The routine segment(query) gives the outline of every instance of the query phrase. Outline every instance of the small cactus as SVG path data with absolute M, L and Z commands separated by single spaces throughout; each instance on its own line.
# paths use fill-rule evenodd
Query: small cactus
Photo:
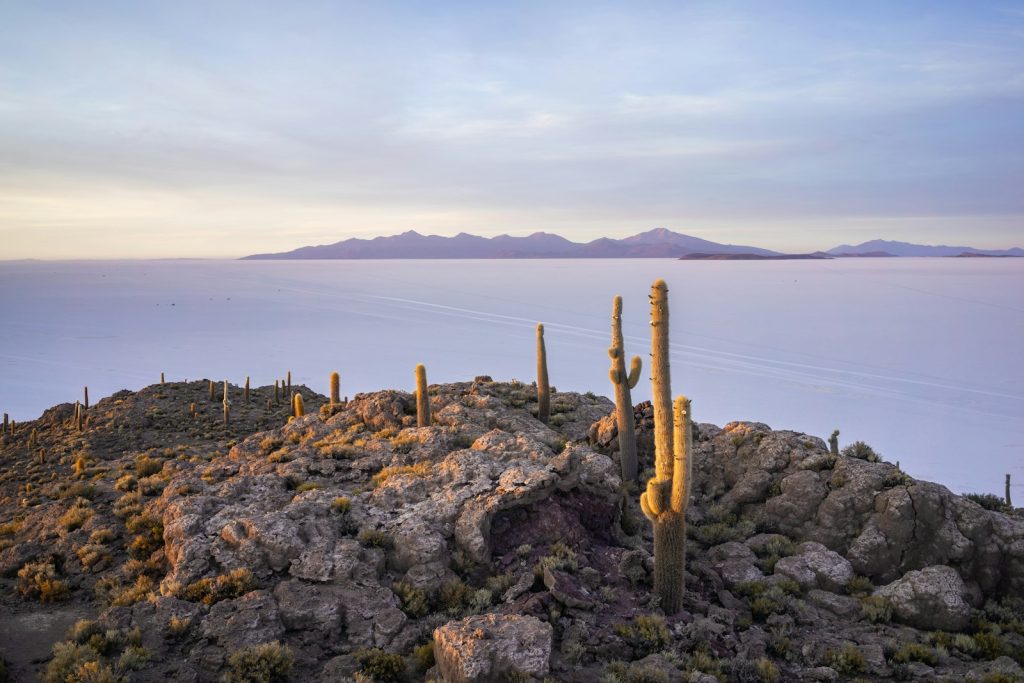
M 215 393 L 214 382 L 211 380 L 209 380 L 209 401 L 212 403 L 214 400 Z
M 840 432 L 837 428 L 832 433 L 829 439 L 830 453 L 835 456 L 839 456 L 839 442 L 838 440 Z
M 302 396 L 300 393 L 296 392 L 293 397 L 293 409 L 294 417 L 298 418 L 304 416 L 304 405 Z
M 335 371 L 330 374 L 330 404 L 332 407 L 340 403 L 340 377 L 339 373 Z
M 87 468 L 87 464 L 84 456 L 80 455 L 75 461 L 73 467 L 75 475 L 81 478 L 85 473 Z
M 612 344 L 608 351 L 612 364 L 608 374 L 615 388 L 616 410 L 621 473 L 623 483 L 637 480 L 638 468 L 634 418 L 630 390 L 636 386 L 640 377 L 642 362 L 639 356 L 633 356 L 628 374 L 626 373 L 624 347 L 621 323 L 622 300 L 621 296 L 615 296 L 613 300 L 612 331 Z
M 538 412 L 537 416 L 540 421 L 547 424 L 550 418 L 550 391 L 544 337 L 544 324 L 538 324 L 536 330 L 537 379 Z
M 84 407 L 87 411 L 89 407 L 89 395 L 88 388 L 89 387 L 85 386 L 83 391 L 84 395 Z
M 31 451 L 34 447 L 37 441 L 38 433 L 36 428 L 32 428 L 29 437 L 27 445 L 27 449 Z
M 272 411 L 273 409 L 273 402 L 272 400 L 268 398 L 267 401 L 266 407 L 267 411 Z
M 223 383 L 223 410 L 224 424 L 229 425 L 229 409 L 230 405 L 229 396 L 229 385 L 227 379 Z
M 246 376 L 244 388 L 244 401 L 248 404 L 250 401 L 250 377 Z
M 648 481 L 646 490 L 640 497 L 641 509 L 651 522 L 654 532 L 655 591 L 660 599 L 660 606 L 667 615 L 674 615 L 682 608 L 684 589 L 686 526 L 685 514 L 689 496 L 692 444 L 692 424 L 689 400 L 683 396 L 677 398 L 673 407 L 670 397 L 669 336 L 669 313 L 666 283 L 659 279 L 652 287 L 651 301 L 652 351 L 652 382 L 655 429 L 655 477 Z
M 190 404 L 190 415 L 194 420 L 197 416 L 197 412 L 196 405 L 195 401 Z
M 39 464 L 41 465 L 45 464 L 46 452 L 44 448 L 38 448 L 38 456 Z
M 427 387 L 427 381 L 425 367 L 423 364 L 418 364 L 415 369 L 417 410 L 417 427 L 429 427 L 431 423 L 430 405 Z

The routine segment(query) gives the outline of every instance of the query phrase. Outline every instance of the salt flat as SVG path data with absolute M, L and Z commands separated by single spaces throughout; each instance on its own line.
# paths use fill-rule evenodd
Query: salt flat
M 532 381 L 534 370 L 534 324 L 545 322 L 551 381 L 558 388 L 612 395 L 607 373 L 611 297 L 622 294 L 627 352 L 647 358 L 649 347 L 647 294 L 651 281 L 662 276 L 670 286 L 673 390 L 693 397 L 696 419 L 721 424 L 734 419 L 754 420 L 825 437 L 839 427 L 841 444 L 862 439 L 917 478 L 939 481 L 955 490 L 1001 493 L 1005 471 L 1024 485 L 1024 285 L 1024 259 L 900 259 L 764 262 L 682 262 L 671 260 L 306 261 L 168 261 L 0 262 L 4 309 L 0 319 L 0 408 L 17 420 L 32 419 L 51 404 L 78 399 L 87 383 L 93 401 L 116 390 L 154 383 L 163 371 L 169 380 L 207 378 L 267 384 L 291 370 L 293 380 L 325 393 L 331 369 L 342 374 L 342 395 L 388 387 L 412 389 L 414 364 L 425 362 L 431 382 L 463 380 L 481 374 Z M 643 379 L 633 396 L 638 401 L 649 398 L 649 384 Z

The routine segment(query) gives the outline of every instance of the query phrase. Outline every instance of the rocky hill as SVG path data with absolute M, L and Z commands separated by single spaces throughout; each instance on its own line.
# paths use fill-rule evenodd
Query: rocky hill
M 549 425 L 537 421 L 533 386 L 480 379 L 430 388 L 433 424 L 416 428 L 414 396 L 397 390 L 365 394 L 338 405 L 300 386 L 308 414 L 289 420 L 286 401 L 275 402 L 272 388 L 254 389 L 248 403 L 233 386 L 231 421 L 223 425 L 219 395 L 211 402 L 206 382 L 162 384 L 114 395 L 91 407 L 80 430 L 70 404 L 55 407 L 0 441 L 0 652 L 11 680 L 253 681 L 594 681 L 632 683 L 671 681 L 1024 680 L 1024 520 L 1016 510 L 991 510 L 933 483 L 917 481 L 863 448 L 836 457 L 820 438 L 746 422 L 696 426 L 685 610 L 665 619 L 651 593 L 651 528 L 619 481 L 612 403 L 594 395 L 554 392 Z M 635 408 L 641 466 L 652 464 L 650 407 Z

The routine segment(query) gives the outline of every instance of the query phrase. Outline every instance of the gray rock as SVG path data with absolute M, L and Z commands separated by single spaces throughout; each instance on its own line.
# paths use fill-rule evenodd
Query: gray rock
M 736 542 L 728 542 L 711 548 L 708 552 L 708 557 L 713 567 L 727 587 L 731 588 L 739 583 L 762 580 L 764 576 L 760 569 L 755 565 L 756 557 L 751 549 L 742 543 Z
M 971 608 L 966 599 L 967 588 L 956 570 L 946 566 L 931 566 L 921 570 L 909 572 L 894 582 L 876 589 L 875 594 L 886 598 L 892 603 L 894 617 L 900 621 L 916 628 L 932 630 L 961 631 L 969 625 L 971 616 Z
M 817 588 L 832 592 L 840 591 L 853 579 L 854 573 L 850 562 L 836 552 L 829 550 L 819 543 L 805 542 L 800 547 L 800 554 L 780 559 L 775 566 L 774 573 L 794 579 L 805 590 Z
M 510 672 L 515 671 L 540 677 L 549 673 L 553 631 L 550 625 L 530 616 L 486 614 L 447 623 L 433 631 L 435 659 L 445 683 L 482 683 L 499 680 Z

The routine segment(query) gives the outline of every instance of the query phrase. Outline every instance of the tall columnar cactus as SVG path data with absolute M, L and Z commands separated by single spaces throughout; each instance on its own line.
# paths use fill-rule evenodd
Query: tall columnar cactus
M 84 416 L 81 404 L 76 401 L 75 414 L 75 421 L 76 429 L 81 432 L 83 429 Z
M 302 396 L 300 393 L 296 392 L 293 396 L 293 401 L 292 399 L 294 417 L 297 418 L 303 417 L 305 413 L 304 408 L 304 404 Z
M 275 404 L 279 402 L 280 394 L 279 380 L 275 380 L 274 389 L 274 400 L 273 398 Z
M 1010 491 L 1011 487 L 1011 476 L 1008 472 L 1005 476 L 1005 503 L 1007 507 L 1012 507 L 1011 495 Z
M 838 438 L 840 433 L 838 429 L 834 430 L 829 439 L 830 453 L 835 456 L 839 456 L 839 451 Z
M 209 380 L 209 401 L 212 403 L 214 400 L 214 393 L 215 391 L 214 386 L 214 382 L 211 380 Z
M 290 394 L 292 385 L 291 376 L 291 370 L 287 371 L 287 390 Z
M 674 415 L 670 395 L 668 288 L 663 280 L 657 280 L 652 287 L 651 301 L 652 349 L 652 376 L 655 440 L 655 477 L 648 481 L 646 491 L 640 496 L 641 509 L 652 523 L 654 534 L 655 589 L 665 614 L 675 614 L 682 608 L 684 585 L 686 527 L 685 512 L 688 501 L 689 457 L 691 452 L 692 434 L 689 401 L 681 396 L 676 400 Z
M 160 374 L 160 383 L 161 385 L 165 383 L 165 379 L 164 374 L 162 371 Z
M 229 398 L 229 385 L 227 379 L 223 383 L 223 398 L 222 402 L 223 406 L 223 416 L 225 425 L 229 424 L 230 403 Z
M 9 430 L 9 417 L 6 411 L 3 415 L 3 434 L 7 434 Z
M 193 420 L 197 417 L 197 412 L 196 405 L 195 401 L 190 404 L 190 414 Z
M 612 331 L 612 344 L 608 351 L 612 363 L 609 373 L 609 377 L 615 388 L 616 412 L 621 471 L 622 479 L 624 483 L 636 480 L 638 473 L 638 467 L 633 409 L 630 390 L 636 386 L 640 377 L 642 362 L 639 356 L 633 356 L 628 374 L 626 373 L 624 346 L 621 323 L 622 300 L 621 296 L 615 296 L 613 300 Z
M 340 403 L 340 375 L 337 371 L 331 373 L 330 378 L 330 404 L 332 407 Z
M 547 425 L 550 417 L 550 392 L 544 336 L 544 324 L 538 324 L 536 329 L 537 383 L 538 411 L 537 418 Z
M 244 399 L 247 404 L 250 402 L 250 377 L 246 376 L 244 388 Z
M 417 427 L 429 427 L 431 423 L 430 405 L 425 367 L 423 364 L 418 364 L 415 369 L 417 412 Z
M 84 385 L 84 408 L 87 410 L 89 407 L 89 398 L 88 387 Z

